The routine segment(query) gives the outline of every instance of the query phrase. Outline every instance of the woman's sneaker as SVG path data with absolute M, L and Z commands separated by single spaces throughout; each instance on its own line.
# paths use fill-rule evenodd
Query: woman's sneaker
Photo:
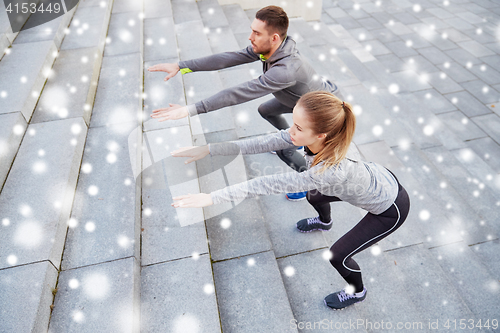
M 362 292 L 351 294 L 345 293 L 345 289 L 335 293 L 329 295 L 325 297 L 324 301 L 327 306 L 335 310 L 340 310 L 344 308 L 359 302 L 363 301 L 366 297 L 367 291 L 365 287 Z
M 286 198 L 290 201 L 300 201 L 305 199 L 307 194 L 307 191 L 304 192 L 291 193 L 287 193 L 286 195 Z
M 304 219 L 301 220 L 296 223 L 297 229 L 302 232 L 310 232 L 316 230 L 320 230 L 327 231 L 331 229 L 333 224 L 333 220 L 328 223 L 323 223 L 320 219 L 318 215 L 317 217 Z

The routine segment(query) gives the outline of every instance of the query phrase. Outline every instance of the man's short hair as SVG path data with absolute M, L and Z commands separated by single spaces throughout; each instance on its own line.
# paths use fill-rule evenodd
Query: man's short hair
M 269 33 L 278 33 L 283 41 L 286 36 L 289 22 L 286 12 L 280 7 L 271 5 L 263 8 L 259 10 L 256 14 L 256 18 L 266 23 L 266 27 Z

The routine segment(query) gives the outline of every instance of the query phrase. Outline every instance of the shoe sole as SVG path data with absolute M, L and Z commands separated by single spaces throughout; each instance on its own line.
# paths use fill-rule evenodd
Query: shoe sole
M 367 298 L 365 297 L 364 299 L 351 305 L 344 307 L 339 309 L 333 308 L 327 305 L 325 298 L 324 301 L 325 306 L 326 306 L 332 310 L 337 311 L 339 311 L 344 310 L 344 309 L 359 303 L 365 302 L 363 301 Z
M 331 230 L 332 229 L 320 229 L 322 228 L 307 230 L 309 231 L 306 231 L 302 230 L 298 228 L 296 229 L 303 233 L 309 233 L 313 231 L 323 231 L 327 232 Z
M 294 202 L 305 200 L 306 199 L 305 195 L 303 198 L 295 199 L 291 199 L 287 196 L 286 195 L 287 200 Z

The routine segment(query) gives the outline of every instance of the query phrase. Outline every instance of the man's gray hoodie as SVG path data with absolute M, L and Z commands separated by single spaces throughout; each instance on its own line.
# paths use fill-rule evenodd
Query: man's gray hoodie
M 337 90 L 336 84 L 321 79 L 307 61 L 298 52 L 295 41 L 287 36 L 280 46 L 269 59 L 264 59 L 254 52 L 251 45 L 239 51 L 221 53 L 196 59 L 178 62 L 182 72 L 212 71 L 261 60 L 263 61 L 263 74 L 257 78 L 224 90 L 189 107 L 189 112 L 191 116 L 216 110 L 229 106 L 243 103 L 263 96 L 272 93 L 279 102 L 286 106 L 293 108 L 300 97 L 309 91 L 326 91 L 333 92 Z

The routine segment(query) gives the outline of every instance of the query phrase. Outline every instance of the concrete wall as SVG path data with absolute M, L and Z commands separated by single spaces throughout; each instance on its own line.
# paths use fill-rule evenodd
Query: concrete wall
M 288 0 L 284 1 L 268 0 L 218 0 L 220 5 L 236 4 L 240 4 L 245 10 L 248 9 L 261 8 L 270 5 L 276 5 L 282 7 L 287 13 L 289 17 L 303 17 L 306 21 L 320 20 L 322 5 L 322 0 Z

